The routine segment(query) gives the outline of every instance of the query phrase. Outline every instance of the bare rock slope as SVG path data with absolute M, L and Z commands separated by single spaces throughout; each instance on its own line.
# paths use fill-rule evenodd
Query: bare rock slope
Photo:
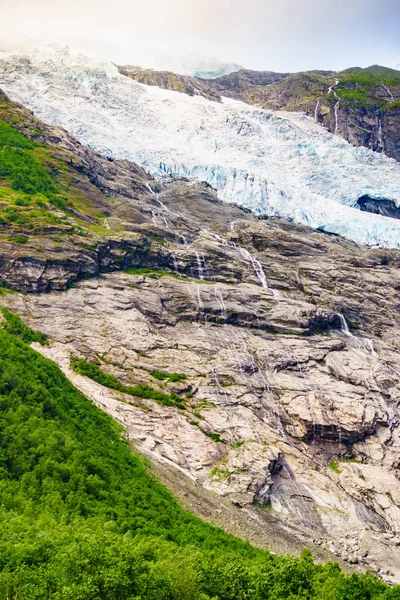
M 356 568 L 373 570 L 389 581 L 400 581 L 400 502 L 399 461 L 400 251 L 370 250 L 340 238 L 274 219 L 259 220 L 237 208 L 220 203 L 211 187 L 182 180 L 153 181 L 133 164 L 102 160 L 73 141 L 64 131 L 43 127 L 40 140 L 71 169 L 77 181 L 108 213 L 78 234 L 72 232 L 61 239 L 32 233 L 26 245 L 8 241 L 3 224 L 1 277 L 9 286 L 36 294 L 5 293 L 0 302 L 23 316 L 25 323 L 48 334 L 51 344 L 36 349 L 56 361 L 75 385 L 104 410 L 125 426 L 127 436 L 140 451 L 173 476 L 204 499 L 221 497 L 221 515 L 216 510 L 211 519 L 227 527 L 226 506 L 237 508 L 237 533 L 276 551 L 298 551 L 299 547 L 313 545 L 316 555 L 325 559 L 328 551 Z M 94 364 L 104 373 L 114 376 L 124 387 L 118 391 L 74 371 L 70 363 L 73 355 Z M 144 396 L 139 385 L 174 398 L 172 406 Z

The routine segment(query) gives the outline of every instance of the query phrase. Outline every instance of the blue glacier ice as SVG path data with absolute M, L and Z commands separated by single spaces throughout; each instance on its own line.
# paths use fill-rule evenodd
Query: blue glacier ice
M 315 228 L 340 234 L 359 243 L 389 247 L 400 247 L 400 220 L 362 212 L 357 207 L 357 199 L 364 195 L 392 200 L 400 206 L 400 163 L 364 148 L 355 148 L 339 137 L 332 134 L 303 114 L 266 111 L 237 101 L 225 99 L 221 104 L 202 98 L 142 85 L 120 74 L 113 64 L 97 62 L 80 55 L 73 56 L 65 48 L 51 47 L 24 54 L 0 51 L 0 87 L 12 98 L 28 107 L 45 122 L 63 127 L 85 144 L 103 155 L 136 161 L 153 176 L 174 175 L 206 181 L 214 187 L 223 201 L 238 204 L 258 214 L 275 215 Z

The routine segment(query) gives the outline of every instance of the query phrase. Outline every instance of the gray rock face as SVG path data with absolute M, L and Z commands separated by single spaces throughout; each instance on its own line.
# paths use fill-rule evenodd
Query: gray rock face
M 316 540 L 343 560 L 362 569 L 372 564 L 389 570 L 395 577 L 384 575 L 387 580 L 399 580 L 400 551 L 394 540 L 400 526 L 400 483 L 397 477 L 400 436 L 398 405 L 399 397 L 398 350 L 381 338 L 347 335 L 338 330 L 335 311 L 292 298 L 290 291 L 277 293 L 254 283 L 228 283 L 178 279 L 173 275 L 148 276 L 113 273 L 81 283 L 67 291 L 25 296 L 16 293 L 1 299 L 31 325 L 50 335 L 51 345 L 35 348 L 57 362 L 74 384 L 100 407 L 123 425 L 131 442 L 151 460 L 183 473 L 199 486 L 230 499 L 237 507 L 253 503 L 268 507 L 288 527 L 299 528 L 309 543 Z M 74 372 L 70 366 L 71 354 L 101 361 L 101 369 L 118 377 L 125 384 L 146 383 L 159 390 L 180 395 L 185 405 L 184 411 L 110 390 Z M 185 380 L 166 383 L 153 377 L 152 371 L 185 374 Z M 316 331 L 311 324 L 316 321 L 325 327 Z M 177 264 L 184 264 L 184 256 L 177 256 Z
M 110 163 L 83 149 L 63 132 L 44 127 L 41 135 L 58 139 L 55 147 L 75 161 L 77 173 L 87 173 L 79 184 L 93 185 L 102 207 L 110 197 L 106 234 L 72 238 L 57 245 L 45 236 L 18 248 L 3 240 L 1 247 L 0 276 L 10 285 L 36 294 L 11 293 L 1 297 L 1 303 L 20 313 L 26 323 L 50 336 L 50 346 L 35 348 L 58 363 L 73 383 L 97 405 L 124 426 L 128 438 L 146 457 L 195 486 L 198 494 L 217 494 L 252 515 L 259 527 L 274 522 L 304 546 L 314 543 L 359 569 L 372 568 L 390 581 L 400 582 L 400 484 L 398 475 L 400 462 L 400 251 L 365 249 L 343 239 L 274 219 L 259 220 L 233 206 L 222 205 L 210 187 L 179 180 L 155 182 L 129 162 Z M 142 383 L 182 399 L 184 410 L 108 389 L 71 370 L 71 354 L 100 361 L 101 368 L 127 385 Z M 183 380 L 158 379 L 157 372 L 184 374 Z M 251 503 L 261 506 L 256 514 L 246 510 Z M 256 526 L 251 540 L 257 544 Z

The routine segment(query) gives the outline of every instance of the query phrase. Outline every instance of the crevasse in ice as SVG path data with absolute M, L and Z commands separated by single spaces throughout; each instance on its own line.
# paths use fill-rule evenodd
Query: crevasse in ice
M 390 247 L 400 247 L 400 220 L 362 212 L 356 208 L 357 198 L 367 194 L 373 197 L 389 199 L 400 205 L 400 163 L 364 148 L 355 148 L 339 137 L 332 134 L 303 114 L 265 111 L 227 98 L 222 104 L 204 99 L 142 85 L 120 74 L 114 65 L 94 61 L 83 56 L 71 56 L 66 48 L 50 47 L 24 55 L 0 52 L 0 87 L 12 98 L 28 107 L 45 122 L 62 126 L 86 145 L 107 156 L 132 160 L 138 163 L 154 176 L 169 174 L 206 181 L 214 187 L 222 200 L 243 206 L 258 214 L 275 215 L 306 225 L 342 235 L 357 242 Z

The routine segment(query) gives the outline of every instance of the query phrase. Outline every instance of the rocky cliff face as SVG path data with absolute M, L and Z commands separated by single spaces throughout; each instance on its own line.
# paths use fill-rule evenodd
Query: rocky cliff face
M 235 206 L 221 203 L 210 186 L 172 179 L 155 182 L 131 162 L 105 160 L 77 143 L 61 129 L 44 126 L 27 111 L 3 98 L 3 116 L 30 137 L 38 135 L 42 146 L 62 163 L 69 179 L 66 214 L 81 229 L 64 233 L 31 229 L 25 224 L 1 224 L 1 277 L 4 284 L 36 294 L 21 294 L 5 289 L 0 302 L 20 314 L 29 325 L 49 335 L 50 345 L 36 348 L 57 362 L 77 387 L 124 426 L 129 440 L 156 465 L 160 465 L 181 490 L 196 490 L 196 502 L 217 507 L 208 518 L 225 526 L 234 519 L 239 533 L 274 550 L 297 552 L 300 546 L 311 546 L 316 556 L 326 559 L 329 553 L 359 569 L 371 569 L 389 581 L 400 581 L 400 483 L 398 477 L 400 449 L 399 381 L 400 329 L 400 252 L 396 250 L 371 250 L 346 240 L 276 219 L 259 219 Z M 168 406 L 105 387 L 71 369 L 72 355 L 94 362 L 126 386 L 141 384 L 161 392 L 178 396 L 183 407 Z M 29 238 L 24 245 L 10 239 L 10 227 L 19 227 Z M 73 190 L 82 192 L 77 206 Z
M 366 147 L 400 160 L 400 125 L 399 112 L 400 90 L 400 72 L 382 67 L 374 66 L 365 69 L 349 69 L 340 73 L 317 71 L 296 74 L 260 73 L 245 71 L 230 74 L 218 80 L 207 82 L 221 94 L 274 110 L 303 111 L 325 126 L 333 133 L 340 135 L 354 145 Z

